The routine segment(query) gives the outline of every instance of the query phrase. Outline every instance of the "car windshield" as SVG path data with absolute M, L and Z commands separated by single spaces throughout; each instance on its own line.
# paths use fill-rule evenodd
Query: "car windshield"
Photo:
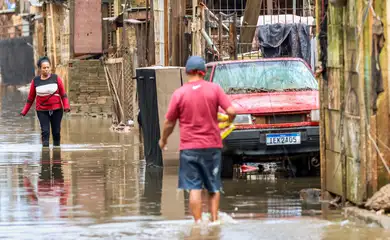
M 221 86 L 227 94 L 253 93 L 262 92 L 300 91 L 311 90 L 318 90 L 318 84 L 312 73 L 302 61 L 267 61 L 245 62 L 233 63 L 217 65 L 213 75 L 213 82 Z

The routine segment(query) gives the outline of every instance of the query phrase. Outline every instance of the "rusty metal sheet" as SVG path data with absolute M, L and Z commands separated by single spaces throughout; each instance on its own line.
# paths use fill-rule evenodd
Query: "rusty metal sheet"
M 97 53 L 102 53 L 102 21 L 101 0 L 75 0 L 74 15 L 74 55 Z

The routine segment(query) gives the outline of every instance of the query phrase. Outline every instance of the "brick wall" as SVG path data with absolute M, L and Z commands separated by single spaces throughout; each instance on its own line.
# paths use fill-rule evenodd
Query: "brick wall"
M 104 68 L 99 60 L 73 60 L 69 62 L 68 74 L 69 88 L 68 93 L 71 104 L 72 114 L 96 117 L 112 117 L 112 99 L 108 90 L 107 84 L 106 82 Z

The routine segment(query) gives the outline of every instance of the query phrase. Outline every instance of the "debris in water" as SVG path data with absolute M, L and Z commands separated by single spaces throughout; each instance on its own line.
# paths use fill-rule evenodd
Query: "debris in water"
M 306 189 L 302 189 L 299 193 L 300 193 L 300 199 L 305 202 L 310 203 L 318 203 L 320 202 L 321 194 L 321 189 L 315 188 L 310 188 Z
M 134 121 L 132 120 L 128 120 L 127 125 L 130 126 L 134 126 Z
M 116 125 L 112 125 L 110 128 L 110 130 L 115 132 L 122 133 L 127 133 L 131 132 L 134 128 L 134 125 L 127 125 L 123 123 Z
M 378 211 L 383 210 L 383 212 L 387 212 L 390 211 L 390 184 L 388 184 L 384 186 L 377 192 L 366 202 L 365 207 L 371 210 L 373 210 Z
M 329 202 L 329 204 L 335 207 L 339 207 L 340 205 L 341 200 L 341 196 L 337 196 Z

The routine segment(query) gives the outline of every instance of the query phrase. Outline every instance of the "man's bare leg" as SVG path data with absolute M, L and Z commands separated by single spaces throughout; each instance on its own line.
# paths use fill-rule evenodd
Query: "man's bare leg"
M 219 211 L 220 193 L 218 192 L 214 193 L 210 193 L 209 196 L 209 209 L 211 214 L 212 220 L 212 222 L 219 220 L 218 211 Z
M 197 221 L 201 220 L 202 210 L 202 190 L 191 190 L 190 192 L 190 196 L 189 203 L 191 212 L 195 220 L 195 222 L 199 222 Z
M 210 212 L 209 211 L 209 194 L 207 190 L 205 189 L 203 189 L 202 192 L 202 213 Z

